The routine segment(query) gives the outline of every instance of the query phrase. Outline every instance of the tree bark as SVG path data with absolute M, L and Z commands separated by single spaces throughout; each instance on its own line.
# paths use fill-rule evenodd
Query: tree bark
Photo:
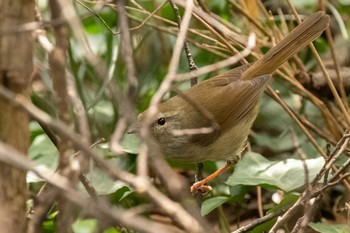
M 5 87 L 18 94 L 28 95 L 28 87 L 33 66 L 32 59 L 32 51 L 33 43 L 32 32 L 25 30 L 24 24 L 34 21 L 34 7 L 35 1 L 31 0 L 0 0 L 0 85 Z M 1 205 L 0 212 L 0 226 L 1 232 L 26 232 L 26 202 L 27 198 L 26 177 L 26 173 L 4 163 L 0 163 L 0 201 Z M 29 120 L 27 115 L 21 112 L 0 97 L 0 140 L 8 144 L 18 150 L 26 154 L 29 146 L 29 133 L 28 124 Z

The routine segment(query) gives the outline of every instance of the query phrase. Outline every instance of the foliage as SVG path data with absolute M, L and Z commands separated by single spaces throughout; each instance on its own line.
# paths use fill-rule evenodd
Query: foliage
M 325 160 L 314 147 L 314 143 L 277 102 L 268 96 L 263 97 L 260 112 L 252 129 L 250 140 L 251 149 L 255 152 L 247 152 L 230 175 L 224 174 L 212 182 L 213 191 L 204 200 L 201 206 L 201 215 L 206 217 L 215 225 L 232 230 L 243 222 L 252 222 L 259 217 L 258 206 L 267 214 L 281 212 L 280 216 L 298 200 L 306 189 L 305 173 L 310 183 L 322 170 Z M 69 40 L 68 61 L 67 67 L 75 82 L 76 91 L 86 113 L 92 143 L 104 138 L 108 142 L 98 143 L 93 149 L 104 156 L 106 162 L 117 169 L 135 174 L 139 168 L 137 162 L 137 155 L 140 150 L 140 139 L 134 135 L 126 135 L 120 143 L 122 151 L 113 151 L 109 146 L 115 127 L 123 116 L 122 107 L 123 103 L 117 101 L 108 85 L 117 85 L 125 96 L 129 86 L 121 39 L 118 14 L 115 4 L 75 1 L 75 7 L 92 51 L 105 63 L 109 74 L 105 79 L 99 78 L 94 65 L 88 61 L 86 51 L 71 28 Z M 167 73 L 178 31 L 173 10 L 168 2 L 152 14 L 161 3 L 157 1 L 129 1 L 127 6 L 133 49 L 133 55 L 139 87 L 136 104 L 137 112 L 145 110 Z M 344 117 L 332 98 L 328 98 L 305 88 L 293 77 L 302 62 L 311 72 L 318 72 L 310 49 L 304 49 L 296 62 L 284 67 L 271 85 L 294 112 L 303 125 L 307 125 L 313 139 L 324 151 L 328 140 L 334 145 L 342 137 L 335 128 L 341 128 L 343 133 Z M 99 164 L 94 163 L 87 177 L 99 196 L 107 199 L 112 206 L 128 211 L 140 211 L 145 218 L 152 221 L 159 215 L 164 215 L 144 192 L 136 189 L 129 184 L 113 178 Z M 203 23 L 193 17 L 187 37 L 193 58 L 199 68 L 232 56 L 232 52 L 224 43 L 230 40 L 223 40 L 209 31 Z M 265 51 L 272 46 L 272 42 L 245 17 L 233 2 L 238 2 L 243 10 L 247 10 L 241 1 L 203 1 L 205 6 L 231 30 L 236 30 L 245 41 L 249 31 L 254 31 L 257 35 L 258 48 L 254 50 L 255 55 Z M 55 97 L 49 70 L 46 52 L 38 42 L 34 56 L 35 64 L 40 73 L 33 83 L 32 102 L 51 116 L 56 117 L 59 111 L 55 106 Z M 58 165 L 58 150 L 48 135 L 46 129 L 37 123 L 31 122 L 31 145 L 29 151 L 30 159 L 37 165 L 55 170 Z M 78 208 L 74 212 L 75 221 L 72 228 L 75 233 L 103 232 L 107 233 L 124 232 L 132 232 L 131 229 L 115 223 L 101 226 L 99 221 Z M 57 207 L 53 204 L 43 223 L 43 233 L 55 232 L 57 222 Z M 192 183 L 196 166 L 170 161 L 172 168 Z M 318 232 L 345 232 L 346 226 L 311 222 L 308 226 Z M 27 180 L 30 185 L 30 190 L 35 197 L 44 181 L 30 173 Z M 268 231 L 277 221 L 277 215 L 252 229 L 251 233 Z M 163 183 L 153 173 L 153 169 L 149 169 L 151 180 L 159 190 L 168 195 Z M 207 161 L 204 168 L 205 176 L 222 165 L 222 162 Z M 307 6 L 307 14 L 316 10 L 315 1 L 295 1 L 300 8 Z M 260 14 L 257 21 L 270 34 L 273 30 L 272 23 Z M 43 1 L 39 1 L 40 11 L 45 21 L 50 21 L 49 9 Z M 328 51 L 328 41 L 323 37 L 315 43 L 318 51 Z M 186 57 L 182 53 L 178 73 L 189 72 Z M 339 113 L 338 125 L 331 125 L 324 108 L 330 111 L 334 116 Z M 337 203 L 321 203 L 319 208 L 331 212 Z M 222 72 L 231 67 L 227 67 L 201 76 L 200 81 Z M 339 199 L 345 196 L 348 191 L 339 181 L 336 188 L 340 189 Z M 277 13 L 273 15 L 280 27 L 286 27 Z M 272 196 L 277 193 L 282 193 L 279 202 L 272 202 Z M 339 4 L 335 8 L 342 13 L 348 6 Z M 177 85 L 181 90 L 189 87 L 188 81 Z M 270 8 L 273 12 L 282 7 L 278 2 Z M 83 186 L 79 184 L 79 189 L 86 197 L 88 194 Z M 323 192 L 324 200 L 333 198 L 329 193 Z M 283 226 L 291 231 L 296 222 Z M 53 33 L 47 30 L 47 37 L 53 41 Z M 247 61 L 255 61 L 256 57 L 249 55 Z M 326 175 L 322 175 L 322 179 L 316 182 L 322 184 Z M 257 194 L 257 187 L 262 188 L 262 194 Z M 316 216 L 316 221 L 320 221 L 324 216 Z M 137 120 L 130 115 L 130 122 Z M 239 51 L 243 49 L 235 43 Z M 183 15 L 183 7 L 179 11 Z M 303 166 L 307 165 L 307 173 Z
M 236 167 L 234 172 L 227 181 L 227 185 L 248 185 L 257 186 L 257 185 L 268 188 L 272 188 L 282 190 L 286 192 L 289 192 L 297 189 L 305 184 L 305 177 L 304 168 L 301 160 L 293 159 L 289 159 L 273 162 L 269 161 L 260 155 L 253 153 L 247 153 Z M 305 160 L 309 174 L 308 180 L 312 180 L 321 169 L 321 168 L 324 163 L 323 157 Z M 286 170 L 281 170 L 282 166 Z
M 331 224 L 317 223 L 310 223 L 309 225 L 318 232 L 323 233 L 342 233 L 349 232 L 349 227 L 346 225 L 337 224 L 329 225 Z

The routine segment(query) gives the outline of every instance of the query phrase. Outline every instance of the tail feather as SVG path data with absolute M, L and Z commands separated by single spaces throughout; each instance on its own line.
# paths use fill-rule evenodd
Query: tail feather
M 258 76 L 269 74 L 275 71 L 281 65 L 302 49 L 307 45 L 320 36 L 324 30 L 328 27 L 329 23 L 329 16 L 324 13 L 324 12 L 320 11 L 313 14 L 307 18 L 275 46 L 268 51 L 265 55 L 251 66 L 242 74 L 242 78 L 247 80 L 252 79 Z

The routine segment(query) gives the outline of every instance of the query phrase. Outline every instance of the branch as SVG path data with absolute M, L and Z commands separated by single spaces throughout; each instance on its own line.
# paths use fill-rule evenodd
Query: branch
M 149 198 L 155 205 L 164 210 L 165 213 L 189 232 L 201 232 L 203 229 L 201 224 L 178 204 L 174 202 L 155 188 L 150 182 L 148 178 L 144 177 L 136 176 L 130 173 L 123 171 L 111 166 L 108 162 L 104 160 L 102 155 L 92 150 L 84 143 L 80 141 L 80 137 L 69 129 L 67 126 L 60 121 L 52 118 L 50 116 L 33 105 L 21 95 L 16 95 L 0 85 L 0 96 L 8 100 L 10 103 L 24 111 L 37 120 L 45 123 L 55 130 L 61 135 L 71 140 L 75 147 L 85 153 L 103 168 L 106 173 L 113 179 L 121 180 L 135 189 L 135 191 Z
M 56 188 L 60 190 L 60 192 L 66 199 L 82 208 L 90 214 L 104 222 L 107 218 L 111 221 L 115 221 L 125 226 L 140 232 L 150 233 L 159 232 L 167 232 L 167 229 L 162 225 L 155 223 L 137 215 L 132 215 L 126 214 L 124 210 L 115 207 L 111 207 L 107 202 L 101 199 L 92 201 L 84 196 L 78 191 L 70 187 L 70 180 L 59 174 L 42 167 L 35 167 L 35 165 L 21 153 L 0 141 L 0 161 L 6 163 L 23 170 L 32 172 L 49 183 Z

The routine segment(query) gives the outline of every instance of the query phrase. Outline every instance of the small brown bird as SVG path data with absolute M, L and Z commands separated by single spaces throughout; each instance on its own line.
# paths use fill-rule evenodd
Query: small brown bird
M 307 18 L 289 34 L 254 64 L 239 67 L 202 82 L 158 105 L 158 112 L 152 116 L 153 122 L 150 130 L 151 134 L 158 143 L 163 154 L 169 159 L 195 163 L 202 162 L 206 160 L 227 160 L 227 165 L 201 181 L 194 184 L 191 188 L 192 192 L 203 188 L 206 183 L 231 166 L 239 161 L 252 125 L 258 112 L 261 96 L 269 82 L 272 73 L 282 64 L 319 36 L 328 26 L 330 17 L 323 12 L 317 12 Z M 147 110 L 138 116 L 138 124 L 141 125 L 149 111 Z M 127 133 L 132 133 L 136 132 L 135 128 Z

